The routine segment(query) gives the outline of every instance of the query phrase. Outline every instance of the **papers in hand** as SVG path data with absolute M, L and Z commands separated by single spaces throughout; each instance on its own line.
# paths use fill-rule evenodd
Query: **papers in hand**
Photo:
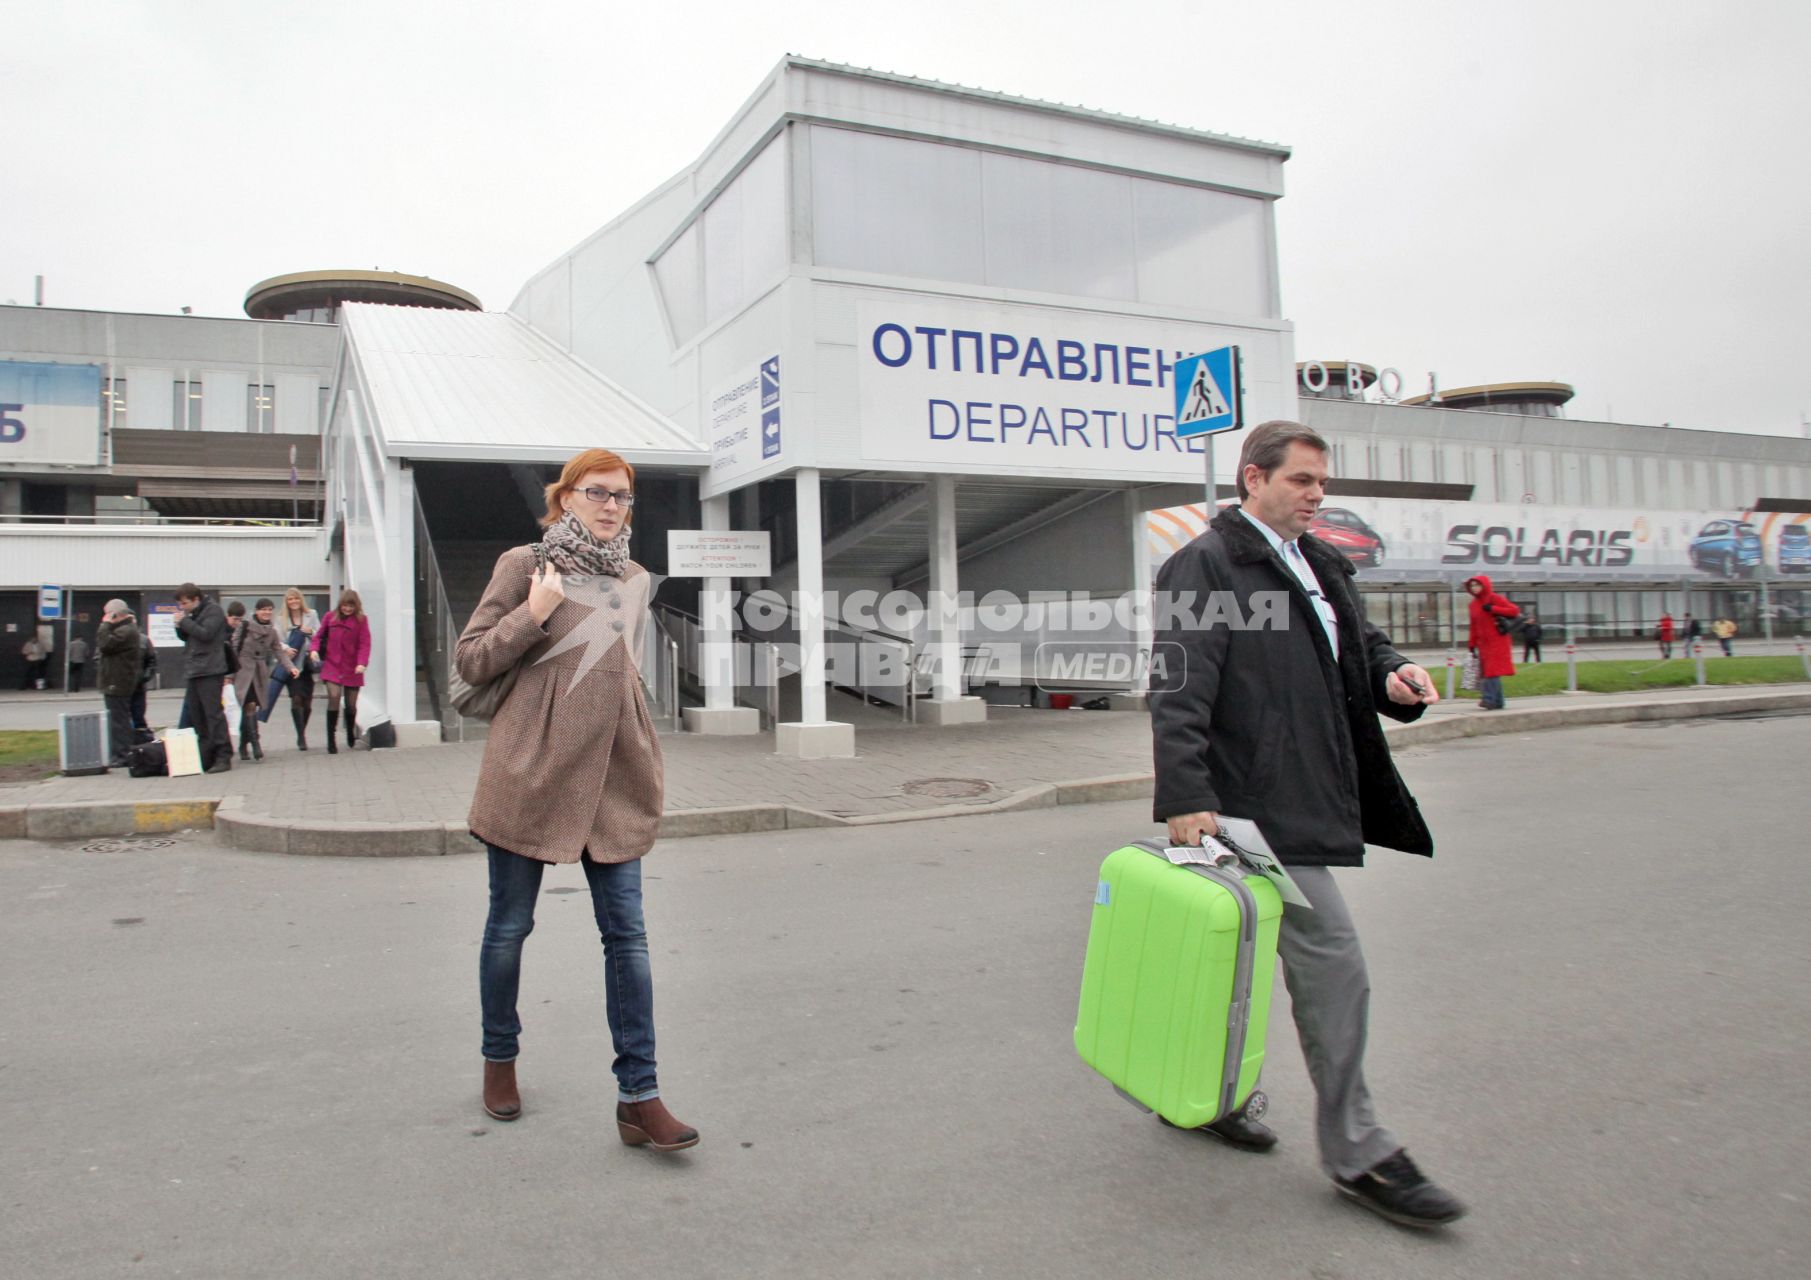
M 1222 866 L 1241 863 L 1270 880 L 1285 903 L 1308 909 L 1313 907 L 1277 858 L 1255 821 L 1217 814 L 1218 835 L 1203 835 L 1201 847 L 1179 846 L 1164 849 L 1165 855 L 1171 863 Z

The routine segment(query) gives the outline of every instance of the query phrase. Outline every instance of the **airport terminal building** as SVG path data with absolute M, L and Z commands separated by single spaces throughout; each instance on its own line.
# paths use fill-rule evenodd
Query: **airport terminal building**
M 527 281 L 505 312 L 483 312 L 469 296 L 332 296 L 300 278 L 274 291 L 295 318 L 222 320 L 0 307 L 0 398 L 26 437 L 0 443 L 1 679 L 13 673 L 39 585 L 72 587 L 76 603 L 121 593 L 153 605 L 188 577 L 232 595 L 299 585 L 322 596 L 350 584 L 364 594 L 376 637 L 365 719 L 390 718 L 404 741 L 474 732 L 443 699 L 451 645 L 501 550 L 533 538 L 541 485 L 568 455 L 602 444 L 638 468 L 635 557 L 664 578 L 642 670 L 658 714 L 696 732 L 773 731 L 777 750 L 808 756 L 852 753 L 852 725 L 877 715 L 954 724 L 1033 695 L 1036 666 L 1004 659 L 1079 636 L 1135 647 L 1145 633 L 1137 610 L 1091 608 L 1147 593 L 1154 565 L 1201 526 L 1203 446 L 1176 434 L 1173 369 L 1181 357 L 1232 344 L 1241 349 L 1246 421 L 1301 416 L 1334 446 L 1328 535 L 1358 561 L 1371 611 L 1406 643 L 1448 642 L 1455 584 L 1482 568 L 1551 623 L 1636 631 L 1662 608 L 1733 613 L 1748 631 L 1804 627 L 1802 536 L 1811 512 L 1811 441 L 1564 420 L 1555 384 L 1498 385 L 1417 404 L 1360 364 L 1298 363 L 1280 294 L 1274 215 L 1288 150 L 1271 144 L 791 57 L 781 62 L 693 164 Z M 669 532 L 710 534 L 736 554 L 716 564 L 668 552 Z M 971 596 L 984 607 L 962 615 L 879 607 L 898 596 Z M 170 486 L 205 481 L 217 506 L 179 506 Z M 1220 497 L 1230 496 L 1236 436 L 1216 449 Z

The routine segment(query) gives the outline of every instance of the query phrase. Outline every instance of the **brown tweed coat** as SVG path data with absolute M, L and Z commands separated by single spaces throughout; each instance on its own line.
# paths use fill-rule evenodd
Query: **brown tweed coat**
M 526 604 L 535 561 L 533 550 L 525 545 L 500 556 L 484 595 L 458 642 L 454 658 L 461 677 L 475 685 L 490 680 L 513 663 L 521 663 L 517 683 L 493 719 L 468 820 L 471 833 L 501 848 L 546 862 L 575 863 L 586 850 L 596 862 L 624 862 L 642 857 L 655 842 L 664 800 L 664 764 L 636 666 L 646 622 L 650 579 L 643 568 L 631 561 L 623 578 L 565 576 L 567 595 L 542 627 L 536 624 Z M 600 660 L 595 650 L 609 640 Z

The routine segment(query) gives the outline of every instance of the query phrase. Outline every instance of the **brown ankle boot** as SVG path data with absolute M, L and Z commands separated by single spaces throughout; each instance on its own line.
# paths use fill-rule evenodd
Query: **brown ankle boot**
M 486 1060 L 484 1064 L 483 1089 L 483 1108 L 494 1118 L 500 1121 L 513 1121 L 521 1115 L 521 1104 L 516 1082 L 514 1061 L 500 1063 Z
M 622 1141 L 629 1146 L 651 1145 L 655 1150 L 665 1152 L 683 1150 L 697 1145 L 700 1139 L 696 1130 L 681 1123 L 669 1113 L 661 1099 L 657 1097 L 634 1103 L 617 1102 L 617 1124 Z

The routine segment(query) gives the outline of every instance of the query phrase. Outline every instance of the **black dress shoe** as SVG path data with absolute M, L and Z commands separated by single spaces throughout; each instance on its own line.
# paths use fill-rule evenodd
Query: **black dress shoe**
M 1425 1176 L 1402 1149 L 1355 1178 L 1336 1178 L 1335 1183 L 1341 1194 L 1393 1222 L 1412 1227 L 1431 1228 L 1459 1220 L 1467 1211 L 1466 1206 Z
M 1277 1145 L 1278 1139 L 1274 1131 L 1257 1120 L 1247 1118 L 1241 1110 L 1218 1121 L 1188 1131 L 1212 1137 L 1243 1150 L 1266 1153 Z M 1178 1127 L 1159 1116 L 1162 1123 L 1170 1127 Z

